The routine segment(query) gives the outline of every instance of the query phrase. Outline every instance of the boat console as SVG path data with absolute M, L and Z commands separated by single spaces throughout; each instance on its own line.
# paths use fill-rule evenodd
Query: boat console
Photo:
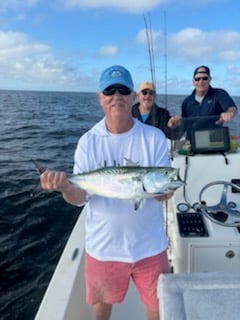
M 202 141 L 194 142 L 195 153 L 187 146 L 181 145 L 181 150 L 175 150 L 172 154 L 172 166 L 180 169 L 180 177 L 186 182 L 185 186 L 177 190 L 168 205 L 167 222 L 167 230 L 169 241 L 169 255 L 174 273 L 197 272 L 231 272 L 240 270 L 240 158 L 240 153 L 238 150 L 230 151 L 230 145 L 221 129 L 221 138 L 219 141 L 219 135 L 214 139 L 218 142 L 212 145 L 215 150 L 200 152 L 196 149 L 199 145 L 201 149 L 205 144 L 209 149 L 210 145 L 207 132 L 201 133 Z M 224 151 L 219 151 L 219 148 L 228 148 Z M 214 132 L 216 137 L 217 128 Z

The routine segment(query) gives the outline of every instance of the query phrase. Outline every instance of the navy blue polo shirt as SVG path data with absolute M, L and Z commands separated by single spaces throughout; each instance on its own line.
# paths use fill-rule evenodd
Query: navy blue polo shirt
M 182 128 L 186 130 L 187 128 L 187 139 L 190 140 L 191 134 L 191 129 L 202 129 L 215 127 L 219 126 L 216 123 L 221 113 L 227 111 L 228 108 L 233 106 L 237 108 L 235 103 L 233 100 L 225 90 L 216 88 L 209 87 L 209 89 L 206 95 L 201 102 L 196 101 L 195 96 L 195 89 L 190 96 L 186 97 L 182 104 L 182 115 L 183 119 L 182 124 Z
M 219 115 L 223 112 L 225 112 L 228 108 L 232 106 L 236 106 L 233 100 L 225 90 L 216 88 L 213 88 L 210 86 L 208 91 L 201 103 L 195 100 L 195 89 L 191 95 L 186 98 L 185 99 L 182 104 L 182 117 L 196 117 L 210 115 Z

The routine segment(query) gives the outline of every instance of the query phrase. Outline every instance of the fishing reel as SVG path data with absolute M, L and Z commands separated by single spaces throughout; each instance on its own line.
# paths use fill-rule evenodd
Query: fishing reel
M 233 183 L 225 181 L 214 181 L 207 184 L 200 190 L 199 197 L 199 202 L 194 205 L 196 211 L 198 211 L 205 215 L 209 219 L 213 222 L 226 227 L 235 227 L 240 226 L 240 211 L 236 209 L 237 205 L 236 203 L 232 201 L 228 202 L 227 194 L 230 188 L 240 191 L 240 187 Z M 217 185 L 223 185 L 223 189 L 221 194 L 219 203 L 212 205 L 207 205 L 206 201 L 203 200 L 203 195 L 205 191 L 212 187 Z

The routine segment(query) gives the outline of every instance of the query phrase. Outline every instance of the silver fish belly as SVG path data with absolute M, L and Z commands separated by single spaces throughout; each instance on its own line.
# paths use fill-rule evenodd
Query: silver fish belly
M 179 177 L 178 173 L 179 169 L 168 167 L 151 167 L 129 166 L 124 166 L 120 167 L 106 167 L 79 174 L 70 176 L 68 180 L 91 195 L 93 194 L 105 197 L 121 199 L 126 199 L 133 200 L 135 209 L 136 211 L 141 206 L 143 199 L 172 192 L 173 192 L 184 184 L 182 180 Z

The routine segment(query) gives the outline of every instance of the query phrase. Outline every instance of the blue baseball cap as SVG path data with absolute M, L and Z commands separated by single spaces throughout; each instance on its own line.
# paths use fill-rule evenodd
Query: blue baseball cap
M 117 66 L 112 66 L 104 70 L 101 75 L 99 81 L 99 89 L 101 92 L 108 87 L 112 85 L 117 84 L 123 85 L 127 87 L 132 90 L 134 89 L 134 86 L 132 78 L 130 72 L 125 68 L 121 66 L 115 65 Z

